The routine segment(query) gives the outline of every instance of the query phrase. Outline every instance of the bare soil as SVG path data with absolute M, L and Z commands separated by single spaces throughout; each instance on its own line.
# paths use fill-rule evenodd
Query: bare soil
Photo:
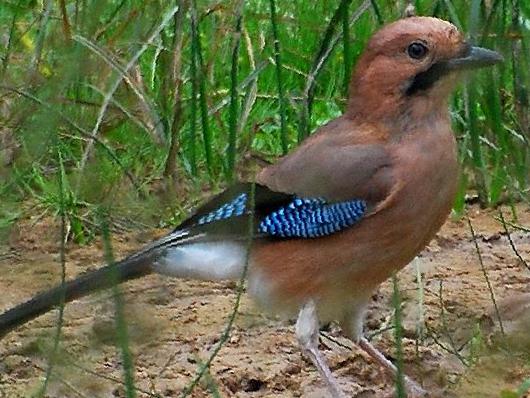
M 530 374 L 530 272 L 514 252 L 495 211 L 484 211 L 474 207 L 468 210 L 475 230 L 484 268 L 492 287 L 490 291 L 466 220 L 449 221 L 428 248 L 399 275 L 403 314 L 405 365 L 406 373 L 427 388 L 434 397 L 501 397 L 502 391 L 515 390 Z M 123 288 L 138 397 L 156 396 L 167 397 L 179 396 L 218 341 L 231 312 L 236 295 L 235 283 L 213 283 L 168 279 L 156 275 L 126 284 Z M 211 396 L 216 389 L 221 397 L 326 397 L 327 393 L 314 367 L 302 357 L 296 343 L 292 323 L 264 316 L 245 296 L 233 332 L 212 364 L 210 374 L 192 393 L 193 398 Z M 122 359 L 114 338 L 113 301 L 108 293 L 100 293 L 67 305 L 57 361 L 45 397 L 124 397 Z M 0 247 L 0 310 L 5 310 L 60 281 L 60 271 L 57 226 L 47 220 L 24 220 L 12 234 L 9 246 Z M 0 341 L 0 397 L 27 397 L 37 392 L 43 383 L 52 347 L 57 315 L 56 310 L 27 324 Z M 393 381 L 362 352 L 341 336 L 338 328 L 331 324 L 322 334 L 321 347 L 342 387 L 352 397 L 383 397 L 393 392 Z M 374 296 L 365 327 L 366 334 L 392 360 L 395 355 L 391 282 L 386 282 Z M 68 278 L 95 268 L 104 262 L 101 242 L 87 246 L 69 245 L 66 255 Z M 116 257 L 132 252 L 164 231 L 113 236 Z M 530 261 L 530 233 L 513 229 L 511 238 L 522 258 Z M 518 224 L 530 226 L 530 211 L 521 205 L 517 210 Z M 501 329 L 492 296 L 496 299 L 504 333 Z M 418 272 L 421 276 L 421 286 L 417 281 Z

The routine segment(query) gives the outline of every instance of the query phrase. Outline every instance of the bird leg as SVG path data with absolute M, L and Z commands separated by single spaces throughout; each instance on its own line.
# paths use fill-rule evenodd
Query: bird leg
M 315 304 L 313 300 L 309 300 L 301 309 L 298 316 L 296 324 L 296 335 L 299 343 L 304 354 L 308 356 L 326 383 L 329 390 L 333 398 L 344 398 L 344 397 L 324 358 L 318 349 L 319 337 L 319 324 Z
M 390 361 L 376 348 L 363 336 L 359 338 L 358 342 L 358 346 L 362 349 L 369 355 L 378 363 L 389 373 L 396 379 L 398 371 L 396 366 Z M 413 397 L 426 397 L 427 393 L 421 386 L 408 377 L 404 375 L 404 379 L 406 386 L 407 392 Z

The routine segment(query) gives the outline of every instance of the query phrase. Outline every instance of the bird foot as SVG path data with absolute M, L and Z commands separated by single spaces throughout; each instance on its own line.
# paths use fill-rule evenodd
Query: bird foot
M 296 324 L 296 335 L 303 353 L 310 359 L 318 370 L 322 378 L 326 383 L 329 391 L 332 398 L 347 398 L 342 392 L 336 380 L 333 376 L 324 358 L 318 348 L 318 342 L 319 326 L 316 311 L 316 307 L 314 301 L 310 300 L 301 309 Z
M 359 346 L 382 366 L 387 370 L 387 372 L 395 378 L 398 373 L 396 366 L 392 363 L 380 352 L 365 338 L 361 337 L 358 343 Z M 426 390 L 425 390 L 418 384 L 411 379 L 405 375 L 404 379 L 407 392 L 407 396 L 410 398 L 422 398 L 430 396 Z M 392 398 L 394 395 L 392 392 Z

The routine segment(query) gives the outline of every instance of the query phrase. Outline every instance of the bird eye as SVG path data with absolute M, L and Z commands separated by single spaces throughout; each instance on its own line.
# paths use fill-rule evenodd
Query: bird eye
M 413 42 L 415 43 L 410 44 L 407 49 L 407 52 L 410 57 L 414 59 L 421 59 L 425 57 L 428 51 L 427 47 L 423 44 L 418 42 Z

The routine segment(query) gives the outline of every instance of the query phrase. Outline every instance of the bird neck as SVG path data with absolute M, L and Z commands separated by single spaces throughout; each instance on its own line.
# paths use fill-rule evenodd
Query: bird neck
M 419 95 L 411 97 L 405 97 L 398 93 L 387 92 L 385 95 L 363 95 L 363 91 L 357 91 L 356 95 L 351 95 L 345 114 L 346 117 L 356 122 L 374 125 L 389 132 L 391 136 L 398 138 L 413 131 L 424 130 L 428 130 L 434 125 L 450 125 L 450 118 L 448 109 L 446 96 L 424 95 Z
M 387 126 L 390 131 L 399 131 L 405 133 L 416 126 L 420 127 L 439 122 L 450 123 L 448 108 L 448 99 L 456 84 L 456 76 L 450 75 L 439 81 L 427 90 L 408 95 L 406 88 L 411 78 L 403 71 L 397 70 L 392 74 L 382 74 L 379 69 L 367 66 L 367 60 L 361 60 L 357 70 L 352 77 L 349 89 L 349 99 L 345 115 L 351 119 L 381 126 Z

